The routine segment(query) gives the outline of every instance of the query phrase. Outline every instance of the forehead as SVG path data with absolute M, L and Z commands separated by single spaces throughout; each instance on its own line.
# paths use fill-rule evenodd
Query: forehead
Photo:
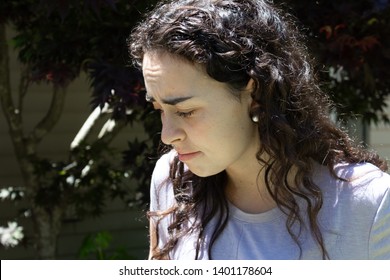
M 189 62 L 166 53 L 154 52 L 144 54 L 142 68 L 146 86 L 148 92 L 155 91 L 174 92 L 200 86 L 206 83 L 213 81 L 205 72 L 200 65 L 194 65 Z
M 180 69 L 192 72 L 202 72 L 200 73 L 205 74 L 201 66 L 196 64 L 193 64 L 186 60 L 177 56 L 164 52 L 148 52 L 144 54 L 143 59 L 142 68 L 144 75 L 148 76 L 152 76 L 159 74 L 169 74 L 173 72 L 179 71 L 184 75 L 185 71 L 180 71 Z
M 145 53 L 143 60 L 143 72 L 147 94 L 147 98 L 160 102 L 164 100 L 176 100 L 185 97 L 191 96 L 192 100 L 196 99 L 209 100 L 226 95 L 230 98 L 235 98 L 227 84 L 219 82 L 208 75 L 203 65 L 197 64 L 193 64 L 181 58 L 165 53 Z

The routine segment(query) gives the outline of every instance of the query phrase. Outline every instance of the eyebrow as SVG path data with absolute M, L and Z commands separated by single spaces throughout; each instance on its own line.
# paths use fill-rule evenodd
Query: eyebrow
M 171 105 L 173 106 L 185 101 L 189 100 L 190 99 L 194 97 L 192 96 L 186 96 L 184 97 L 174 97 L 170 98 L 162 99 L 162 103 L 164 104 Z M 146 94 L 145 98 L 147 102 L 155 102 L 156 100 L 152 97 Z

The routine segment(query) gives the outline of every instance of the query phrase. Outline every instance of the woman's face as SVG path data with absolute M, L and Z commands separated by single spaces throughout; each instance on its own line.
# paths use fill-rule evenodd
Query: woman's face
M 172 145 L 177 152 L 181 161 L 185 163 L 194 174 L 202 177 L 216 174 L 224 170 L 228 172 L 242 169 L 255 159 L 255 155 L 259 147 L 259 142 L 256 125 L 250 119 L 249 112 L 252 101 L 249 88 L 242 93 L 240 100 L 231 94 L 226 84 L 217 81 L 209 77 L 199 65 L 195 66 L 183 60 L 174 57 L 168 54 L 156 53 L 145 53 L 143 60 L 143 72 L 147 93 L 146 99 L 153 102 L 154 107 L 161 112 L 162 127 L 161 138 L 165 144 Z

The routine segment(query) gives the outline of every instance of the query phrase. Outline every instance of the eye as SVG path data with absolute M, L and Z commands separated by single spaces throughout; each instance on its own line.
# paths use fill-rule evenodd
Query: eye
M 188 112 L 183 112 L 177 111 L 176 114 L 177 115 L 180 117 L 185 118 L 187 118 L 193 115 L 194 111 L 193 110 Z

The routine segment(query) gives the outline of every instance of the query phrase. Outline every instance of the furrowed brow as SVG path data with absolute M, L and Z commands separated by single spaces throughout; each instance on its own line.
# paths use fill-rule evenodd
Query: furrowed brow
M 173 105 L 173 106 L 186 101 L 192 98 L 192 96 L 187 96 L 185 97 L 175 97 L 163 99 L 162 100 L 163 103 L 169 105 Z
M 162 103 L 167 105 L 171 105 L 173 106 L 186 101 L 194 97 L 190 96 L 186 96 L 184 97 L 170 97 L 163 99 L 162 98 Z M 147 102 L 154 102 L 156 101 L 152 96 L 146 95 L 145 98 Z

